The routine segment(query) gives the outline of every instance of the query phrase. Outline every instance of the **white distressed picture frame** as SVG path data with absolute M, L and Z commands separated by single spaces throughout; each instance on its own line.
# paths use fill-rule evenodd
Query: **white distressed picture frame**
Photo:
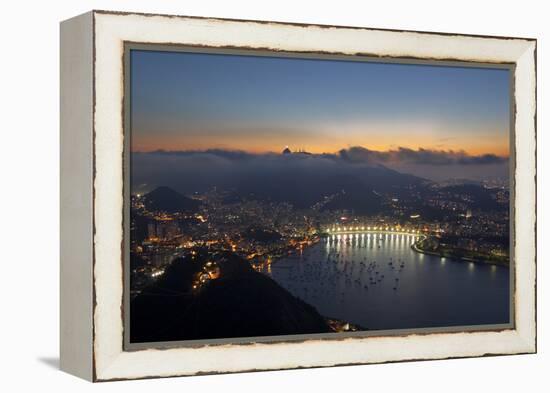
M 536 39 L 490 37 L 279 23 L 93 11 L 61 23 L 61 366 L 63 370 L 89 380 L 96 381 L 313 367 L 527 353 L 536 351 Z M 124 127 L 124 46 L 126 42 L 212 47 L 376 57 L 514 64 L 515 135 L 512 150 L 515 154 L 513 202 L 514 280 L 514 328 L 497 331 L 453 332 L 326 339 L 308 339 L 296 342 L 209 345 L 163 349 L 124 350 L 123 263 Z

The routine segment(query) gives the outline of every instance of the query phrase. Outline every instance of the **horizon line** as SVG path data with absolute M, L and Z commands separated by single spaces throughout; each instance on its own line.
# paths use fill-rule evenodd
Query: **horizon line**
M 510 153 L 504 154 L 499 154 L 492 152 L 474 154 L 462 149 L 456 150 L 452 149 L 414 148 L 399 146 L 394 149 L 379 150 L 371 149 L 367 147 L 357 145 L 341 148 L 332 152 L 327 151 L 321 152 L 310 151 L 301 147 L 293 150 L 287 145 L 282 147 L 279 151 L 269 150 L 258 151 L 232 148 L 227 148 L 215 147 L 199 149 L 178 149 L 170 150 L 166 149 L 138 150 L 130 149 L 130 153 L 163 153 L 167 154 L 186 153 L 228 152 L 229 153 L 243 153 L 256 156 L 273 154 L 276 155 L 282 155 L 284 150 L 289 149 L 291 153 L 304 153 L 314 155 L 338 155 L 343 151 L 348 151 L 354 148 L 361 148 L 373 153 L 393 153 L 403 151 L 440 153 L 447 154 L 463 155 L 469 157 L 476 157 L 491 156 L 506 159 L 510 159 Z

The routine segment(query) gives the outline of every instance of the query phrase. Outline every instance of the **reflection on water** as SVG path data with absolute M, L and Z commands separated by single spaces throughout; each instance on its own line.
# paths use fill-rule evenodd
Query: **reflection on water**
M 415 252 L 410 247 L 419 238 L 413 235 L 361 233 L 363 234 L 334 235 L 305 250 L 302 255 L 285 258 L 273 264 L 264 271 L 290 292 L 316 307 L 319 312 L 325 316 L 345 320 L 369 329 L 391 329 L 509 323 L 509 268 L 500 266 L 469 263 Z

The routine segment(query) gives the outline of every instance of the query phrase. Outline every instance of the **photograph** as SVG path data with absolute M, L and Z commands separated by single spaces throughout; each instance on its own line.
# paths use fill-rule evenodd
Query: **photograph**
M 513 328 L 513 259 L 510 216 L 513 211 L 510 180 L 513 169 L 513 68 L 511 64 L 384 59 L 358 56 L 316 55 L 126 44 L 124 109 L 125 123 L 125 282 L 127 342 L 131 345 L 182 344 L 211 339 L 230 343 L 235 339 L 283 341 L 287 339 L 322 338 L 447 331 L 496 330 Z

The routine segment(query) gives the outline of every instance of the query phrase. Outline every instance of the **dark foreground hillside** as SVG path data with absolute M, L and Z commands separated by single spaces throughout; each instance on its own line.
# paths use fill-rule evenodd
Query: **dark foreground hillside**
M 130 321 L 131 342 L 148 342 L 224 338 L 321 333 L 332 331 L 323 317 L 311 306 L 292 295 L 270 278 L 253 270 L 247 262 L 232 254 L 219 256 L 215 264 L 219 270 L 206 282 L 193 289 L 193 285 L 200 274 L 205 271 L 207 260 L 204 254 L 175 259 L 160 280 L 152 286 L 146 289 L 131 302 Z

